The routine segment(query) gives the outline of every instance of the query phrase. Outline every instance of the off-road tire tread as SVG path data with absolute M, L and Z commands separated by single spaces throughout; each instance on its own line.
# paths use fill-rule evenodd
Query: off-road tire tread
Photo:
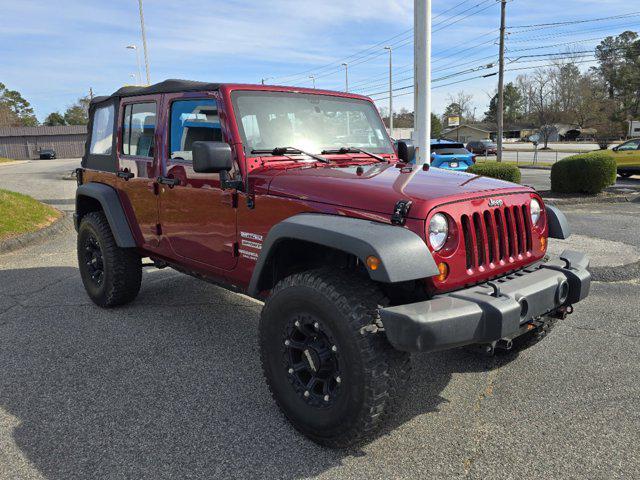
M 107 282 L 104 298 L 99 299 L 91 299 L 98 305 L 106 308 L 124 305 L 134 300 L 138 294 L 141 286 L 142 274 L 141 257 L 134 249 L 118 247 L 108 222 L 103 212 L 95 211 L 87 214 L 82 218 L 80 229 L 82 229 L 82 224 L 86 222 L 95 230 L 102 248 L 103 259 L 105 266 L 111 273 Z
M 291 287 L 304 286 L 314 289 L 327 297 L 349 321 L 350 328 L 362 356 L 365 375 L 365 402 L 358 418 L 353 420 L 349 428 L 336 437 L 329 437 L 302 432 L 318 443 L 333 448 L 344 448 L 360 445 L 370 440 L 387 420 L 395 414 L 404 394 L 411 372 L 410 354 L 396 350 L 391 346 L 382 332 L 361 334 L 361 328 L 372 323 L 379 318 L 378 310 L 387 303 L 387 299 L 376 285 L 367 278 L 351 272 L 324 268 L 291 275 L 281 280 L 271 292 L 271 298 Z M 265 349 L 261 347 L 261 358 L 262 368 L 271 394 L 283 415 L 289 419 L 296 429 L 302 431 L 296 423 L 281 406 L 269 381 Z M 267 300 L 261 314 L 260 329 L 260 338 L 263 339 L 263 329 L 269 315 L 269 300 Z

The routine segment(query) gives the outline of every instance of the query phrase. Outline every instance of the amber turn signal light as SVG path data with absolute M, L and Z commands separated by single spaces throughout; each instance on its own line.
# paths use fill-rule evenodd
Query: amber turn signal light
M 540 237 L 540 250 L 544 252 L 546 250 L 547 242 L 547 238 L 545 237 Z
M 367 267 L 371 270 L 374 271 L 378 269 L 381 264 L 381 260 L 378 258 L 374 256 L 368 256 L 366 260 Z
M 449 273 L 449 269 L 448 265 L 444 262 L 442 262 L 438 264 L 439 275 L 437 276 L 437 280 L 442 282 L 443 281 L 448 277 Z

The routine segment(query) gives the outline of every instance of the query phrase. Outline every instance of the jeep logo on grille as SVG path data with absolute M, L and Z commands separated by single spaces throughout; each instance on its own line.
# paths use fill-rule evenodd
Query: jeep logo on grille
M 490 206 L 488 207 L 499 207 L 503 205 L 503 200 L 499 199 L 489 199 L 488 205 Z

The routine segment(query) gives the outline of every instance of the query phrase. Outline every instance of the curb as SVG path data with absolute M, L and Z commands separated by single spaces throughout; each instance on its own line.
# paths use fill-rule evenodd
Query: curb
M 62 215 L 52 223 L 42 229 L 13 237 L 0 241 L 0 254 L 8 253 L 38 242 L 43 239 L 54 235 L 61 231 L 67 222 L 65 221 L 69 215 L 62 211 Z
M 519 168 L 523 169 L 542 170 L 550 171 L 552 167 L 551 166 L 541 165 L 540 166 L 536 165 L 515 165 Z
M 632 202 L 636 203 L 640 202 L 640 194 L 618 195 L 614 195 L 602 197 L 586 197 L 564 198 L 553 197 L 541 194 L 542 198 L 546 201 L 554 205 L 580 205 L 585 204 L 608 203 L 627 203 Z
M 592 281 L 608 283 L 633 280 L 640 278 L 640 261 L 629 264 L 613 267 L 602 266 L 590 267 L 587 269 L 591 273 Z

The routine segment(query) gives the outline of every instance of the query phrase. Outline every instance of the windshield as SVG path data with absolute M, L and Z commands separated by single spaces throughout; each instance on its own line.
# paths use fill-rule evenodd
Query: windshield
M 282 92 L 250 91 L 235 91 L 232 96 L 236 118 L 246 154 L 250 155 L 253 150 L 270 151 L 276 148 L 293 147 L 315 153 L 345 147 L 354 147 L 376 153 L 393 153 L 393 148 L 375 107 L 368 101 L 333 96 Z

